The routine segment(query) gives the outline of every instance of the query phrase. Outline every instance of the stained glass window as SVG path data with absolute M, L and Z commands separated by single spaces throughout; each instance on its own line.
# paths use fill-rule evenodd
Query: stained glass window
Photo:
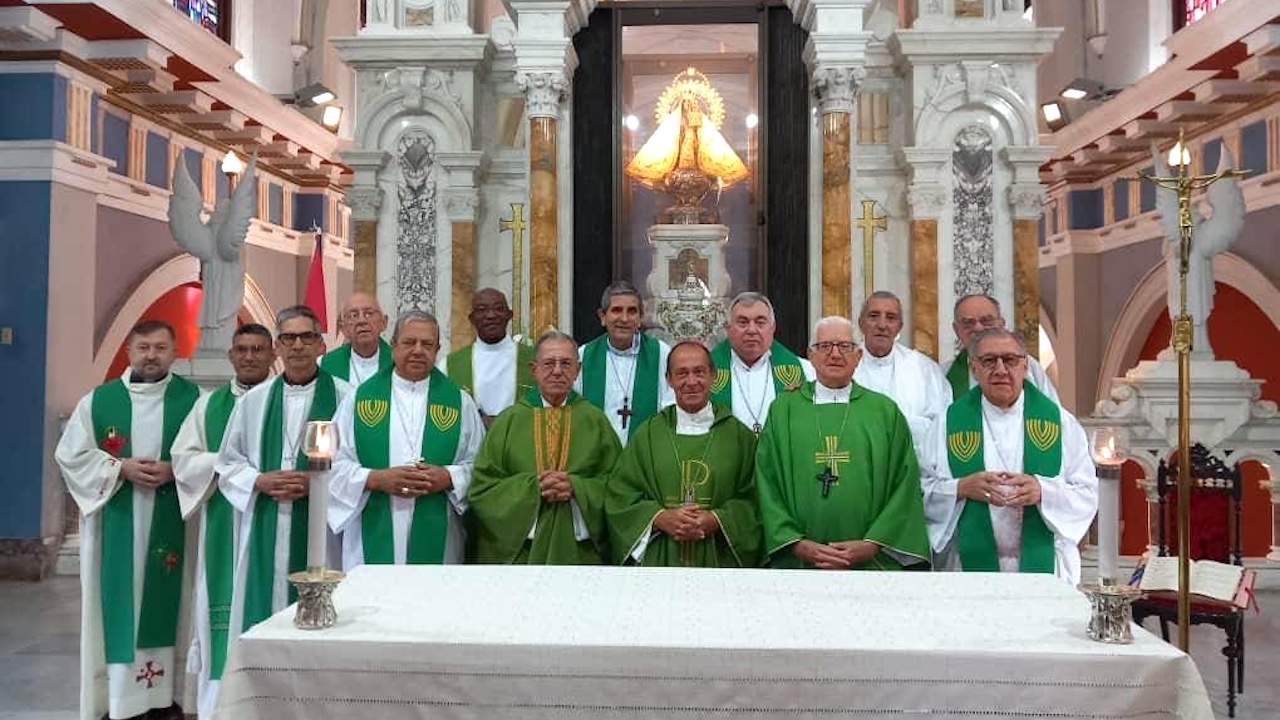
M 195 22 L 221 38 L 229 41 L 230 35 L 230 25 L 229 12 L 230 0 L 173 0 L 174 7 Z
M 1210 11 L 1225 3 L 1228 0 L 1184 0 L 1185 16 L 1185 23 L 1190 24 L 1202 18 Z

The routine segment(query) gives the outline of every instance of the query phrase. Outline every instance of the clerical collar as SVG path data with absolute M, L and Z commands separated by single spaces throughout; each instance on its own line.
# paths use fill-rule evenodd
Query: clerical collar
M 319 373 L 317 372 L 304 381 L 300 382 L 294 382 L 289 379 L 287 375 L 282 374 L 281 377 L 285 386 L 300 387 L 305 387 L 311 385 L 316 379 Z
M 1016 413 L 1021 414 L 1023 407 L 1026 392 L 1020 392 L 1013 404 L 1006 408 L 1002 408 L 991 403 L 984 395 L 982 398 L 982 405 L 983 409 L 997 416 L 1008 416 Z
M 701 435 L 709 431 L 715 419 L 713 405 L 708 401 L 702 409 L 693 413 L 690 413 L 676 405 L 676 433 L 682 435 Z
M 625 350 L 620 350 L 613 346 L 613 345 L 606 336 L 605 340 L 605 344 L 609 352 L 616 355 L 635 355 L 639 353 L 640 338 L 640 334 L 638 330 L 633 337 L 632 345 Z
M 375 344 L 373 353 L 368 356 L 363 356 L 358 352 L 353 343 L 351 347 L 352 353 L 352 357 L 361 360 L 368 361 L 378 359 L 381 348 L 379 344 Z
M 814 400 L 815 404 L 839 403 L 845 403 L 849 402 L 853 385 L 851 382 L 842 388 L 835 389 L 827 387 L 819 381 L 815 381 L 814 386 Z
M 430 377 L 429 375 L 421 380 L 412 380 L 404 377 L 397 371 L 393 371 L 393 386 L 411 391 L 416 392 L 423 388 L 427 387 Z
M 882 366 L 892 365 L 894 361 L 894 347 L 891 346 L 889 352 L 882 357 L 876 356 L 864 345 L 864 352 L 862 358 L 862 362 L 866 362 L 871 365 Z
M 478 336 L 472 350 L 479 352 L 498 352 L 507 348 L 514 342 L 510 335 L 506 335 L 501 339 L 494 343 L 487 343 Z
M 565 407 L 568 403 L 568 395 L 566 395 L 560 405 L 553 405 L 545 396 L 540 394 L 539 396 L 542 403 L 543 407 L 551 408 L 556 407 Z
M 733 363 L 745 371 L 750 372 L 760 367 L 768 367 L 771 361 L 771 349 L 767 349 L 763 355 L 757 359 L 755 363 L 749 365 L 740 357 L 736 351 L 731 351 L 731 363 Z
M 169 375 L 168 373 L 154 380 L 147 380 L 143 378 L 136 372 L 131 370 L 127 382 L 130 384 L 154 384 L 163 382 Z
M 265 380 L 258 383 L 248 384 L 244 383 L 237 379 L 233 379 L 232 386 L 233 394 L 242 395 L 258 385 L 262 384 Z

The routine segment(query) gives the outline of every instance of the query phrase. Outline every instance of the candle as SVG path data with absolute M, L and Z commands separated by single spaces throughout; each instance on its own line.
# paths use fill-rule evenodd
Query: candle
M 1120 487 L 1121 469 L 1127 453 L 1126 438 L 1121 429 L 1105 427 L 1094 430 L 1091 446 L 1099 483 L 1098 536 L 1098 574 L 1100 582 L 1104 584 L 1115 582 L 1119 577 Z
M 329 473 L 336 444 L 336 429 L 331 421 L 311 421 L 307 423 L 304 451 L 308 458 L 309 488 L 308 545 L 308 568 L 314 572 L 327 566 L 327 540 L 328 536 L 327 515 Z

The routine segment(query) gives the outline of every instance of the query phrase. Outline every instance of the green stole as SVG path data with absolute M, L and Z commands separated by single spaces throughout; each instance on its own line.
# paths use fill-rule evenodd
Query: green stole
M 778 396 L 783 392 L 797 389 L 806 379 L 800 359 L 776 340 L 771 344 L 770 355 L 775 392 Z M 731 363 L 732 357 L 732 350 L 727 340 L 719 343 L 711 352 L 713 363 L 716 369 L 715 377 L 711 387 L 711 400 L 732 408 L 733 400 Z
M 319 363 L 320 368 L 330 375 L 350 382 L 350 361 L 353 350 L 350 343 L 345 343 L 338 348 L 322 356 Z M 384 340 L 379 337 L 379 372 L 391 367 L 393 363 L 390 345 Z
M 1027 381 L 1023 382 L 1024 404 L 1023 473 L 1052 478 L 1060 473 L 1062 463 L 1061 408 Z M 984 439 L 981 388 L 975 387 L 953 403 L 947 410 L 947 449 L 949 466 L 953 477 L 959 479 L 984 470 Z M 957 548 L 964 571 L 999 572 L 998 556 L 988 504 L 971 500 L 965 502 L 957 528 Z M 1023 508 L 1022 531 L 1019 572 L 1053 573 L 1055 561 L 1054 535 L 1036 506 L 1028 505 Z
M 370 378 L 357 389 L 355 406 L 354 439 L 357 456 L 362 467 L 373 470 L 389 468 L 392 371 L 385 370 Z M 443 466 L 453 464 L 461 434 L 461 388 L 437 369 L 433 369 L 429 377 L 427 415 L 424 419 L 421 452 L 422 459 L 428 464 Z M 450 508 L 445 492 L 436 492 L 416 497 L 410 527 L 406 560 L 408 564 L 442 564 L 444 557 Z M 394 544 L 390 495 L 384 492 L 370 492 L 361 516 L 362 549 L 365 564 L 394 564 Z
M 449 355 L 446 360 L 447 377 L 475 398 L 474 383 L 473 344 L 469 344 Z M 536 386 L 530 366 L 535 357 L 532 346 L 523 342 L 516 342 L 516 386 L 513 398 L 517 402 L 523 393 Z
M 204 565 L 210 635 L 210 679 L 220 679 L 225 666 L 230 626 L 230 609 L 233 591 L 235 555 L 233 507 L 221 492 L 215 487 L 205 507 L 205 561 Z M 215 391 L 210 397 L 205 410 L 205 448 L 216 453 L 220 447 L 229 418 L 237 399 L 229 383 Z
M 967 350 L 961 350 L 955 357 L 952 364 L 946 374 L 946 378 L 951 387 L 953 398 L 958 399 L 962 398 L 971 390 L 970 381 L 969 358 Z
M 134 602 L 133 483 L 125 480 L 102 509 L 100 572 L 100 594 L 106 663 L 133 663 L 136 648 L 172 647 L 175 643 L 181 588 L 185 533 L 175 483 L 165 483 L 156 489 L 143 577 L 142 598 L 135 631 Z M 125 381 L 116 379 L 93 390 L 91 412 L 94 435 L 107 452 L 120 459 L 131 458 L 132 401 Z M 181 424 L 200 395 L 198 387 L 181 377 L 172 376 L 164 392 L 161 448 L 159 460 L 170 462 L 170 449 Z
M 659 361 L 661 352 L 658 341 L 641 333 L 632 387 L 625 391 L 628 401 L 627 406 L 632 413 L 627 422 L 628 439 L 640 425 L 657 411 L 657 384 L 660 376 Z M 604 411 L 608 378 L 608 334 L 599 337 L 583 346 L 582 366 L 583 380 L 582 385 L 583 389 L 582 396 L 598 408 Z
M 254 506 L 248 552 L 242 630 L 246 630 L 274 614 L 272 603 L 274 582 L 278 502 L 268 495 L 258 492 Z M 284 375 L 276 378 L 270 387 L 263 422 L 259 453 L 259 473 L 281 470 L 284 426 L 283 393 Z M 287 567 L 289 573 L 305 570 L 307 561 L 308 497 L 293 500 Z M 333 376 L 321 369 L 315 380 L 316 385 L 307 420 L 331 420 L 337 404 L 336 387 Z M 300 446 L 293 469 L 306 470 L 307 459 Z M 287 602 L 296 602 L 296 588 L 290 586 Z

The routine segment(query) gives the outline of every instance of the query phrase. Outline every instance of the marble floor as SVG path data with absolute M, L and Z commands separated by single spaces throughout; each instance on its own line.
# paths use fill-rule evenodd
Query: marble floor
M 0 582 L 0 720 L 76 720 L 78 697 L 79 584 L 75 577 L 56 577 L 42 583 Z M 1240 696 L 1236 717 L 1242 720 L 1275 720 L 1280 717 L 1280 590 L 1265 590 L 1257 595 L 1264 614 L 1250 616 L 1246 622 L 1246 693 Z M 1191 652 L 1201 670 L 1219 718 L 1225 718 L 1226 673 L 1225 661 L 1219 651 L 1223 640 L 1220 630 L 1194 627 Z

